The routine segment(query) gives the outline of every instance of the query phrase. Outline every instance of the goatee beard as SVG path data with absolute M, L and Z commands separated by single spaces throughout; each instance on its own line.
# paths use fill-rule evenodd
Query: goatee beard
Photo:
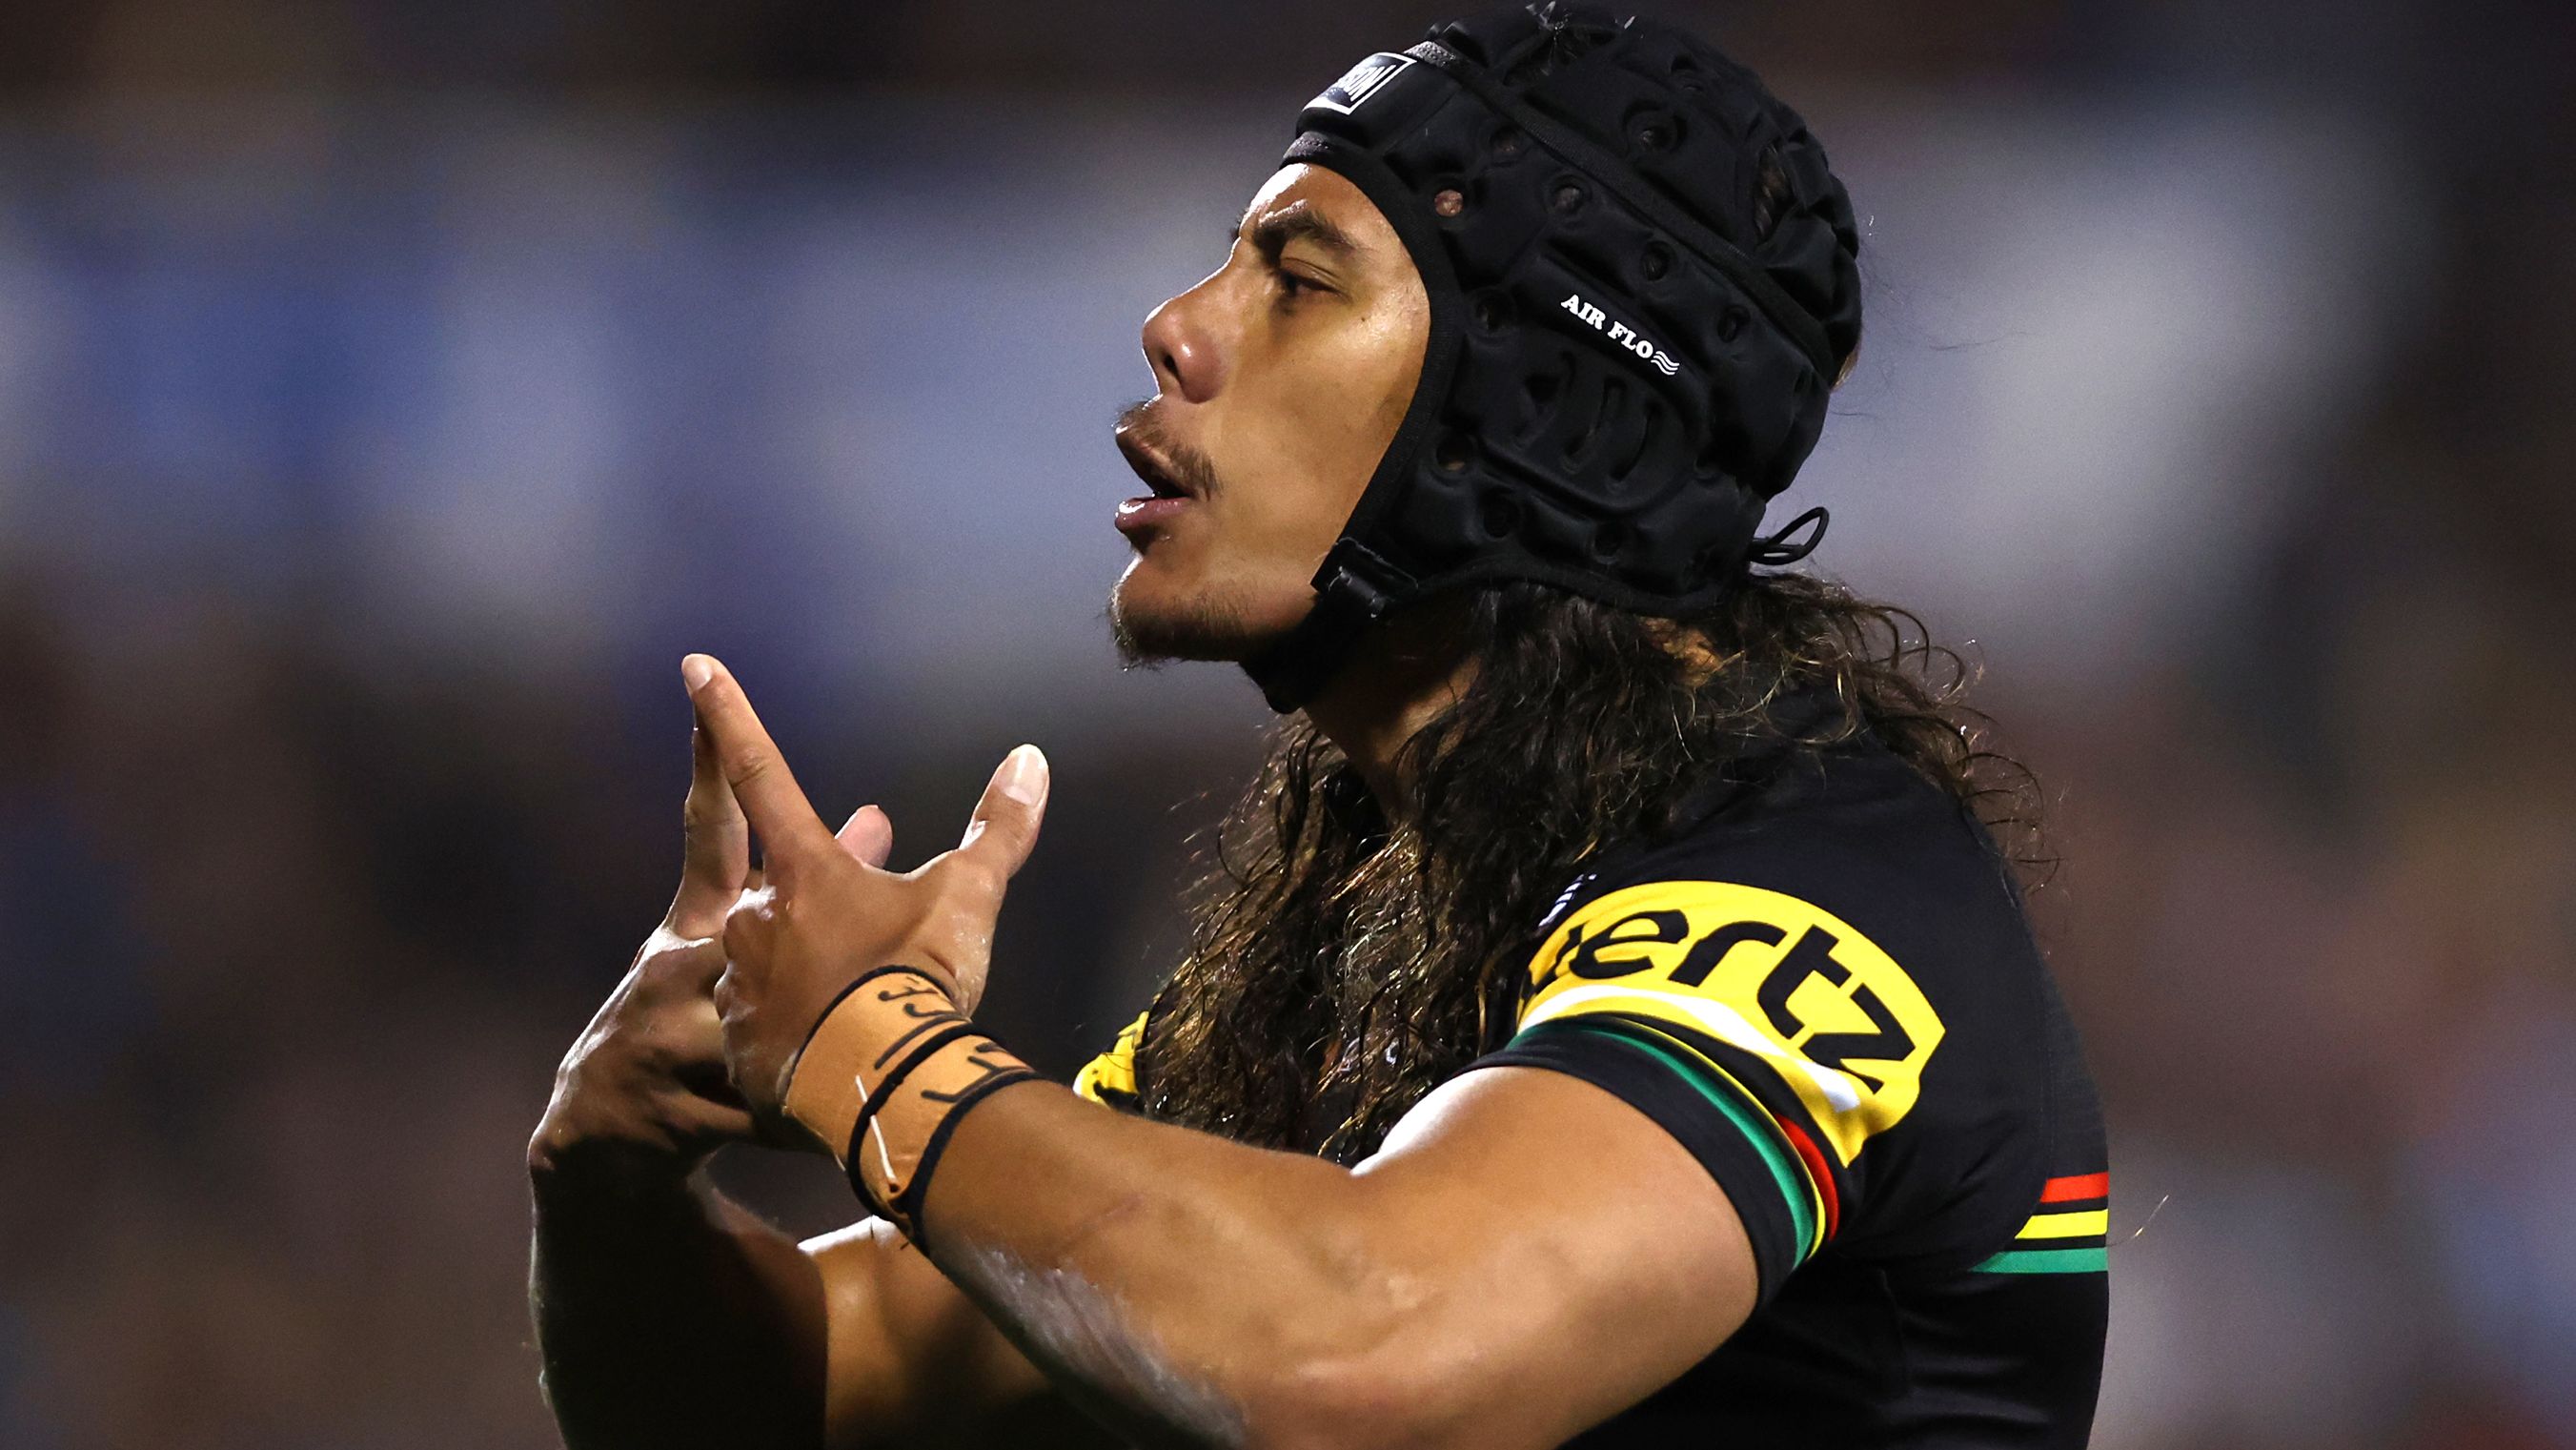
M 1123 583 L 1112 591 L 1107 612 L 1112 640 L 1124 667 L 1154 667 L 1177 661 L 1240 662 L 1254 657 L 1271 643 L 1264 633 L 1250 626 L 1236 602 L 1219 596 L 1193 599 L 1181 609 L 1151 611 L 1131 609 Z

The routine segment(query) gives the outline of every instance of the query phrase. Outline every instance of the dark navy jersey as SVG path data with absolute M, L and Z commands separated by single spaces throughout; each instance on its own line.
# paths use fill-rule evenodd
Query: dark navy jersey
M 1538 925 L 1515 1036 L 1470 1067 L 1513 1065 L 1567 1072 L 1617 1095 L 1671 1133 L 1724 1188 L 1742 1221 L 1759 1269 L 1758 1305 L 1728 1342 L 1668 1386 L 1571 1442 L 1580 1447 L 2077 1447 L 2086 1443 L 2098 1386 L 2106 1321 L 2107 1152 L 2098 1103 L 2066 1013 L 2031 936 L 2008 868 L 1983 829 L 1950 797 L 1874 744 L 1794 757 L 1755 783 L 1709 788 L 1678 831 L 1601 856 Z M 1142 1017 L 1076 1080 L 1078 1090 L 1110 1105 L 1134 1108 Z

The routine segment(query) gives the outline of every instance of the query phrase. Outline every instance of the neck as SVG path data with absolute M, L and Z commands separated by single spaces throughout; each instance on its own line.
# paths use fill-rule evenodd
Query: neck
M 1399 814 L 1409 780 L 1403 769 L 1403 749 L 1426 724 L 1457 701 L 1473 678 L 1474 666 L 1464 651 L 1462 603 L 1443 599 L 1412 608 L 1385 619 L 1367 631 L 1329 683 L 1302 708 L 1313 724 L 1345 754 L 1389 817 Z

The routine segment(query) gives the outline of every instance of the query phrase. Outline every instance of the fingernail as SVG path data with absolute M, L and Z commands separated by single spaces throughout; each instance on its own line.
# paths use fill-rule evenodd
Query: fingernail
M 1006 758 L 997 774 L 997 783 L 1004 796 L 1024 805 L 1035 805 L 1043 793 L 1046 777 L 1046 762 L 1038 748 L 1028 743 L 1015 748 Z
M 694 653 L 684 657 L 682 668 L 685 685 L 693 692 L 706 686 L 713 677 L 715 662 L 710 656 Z

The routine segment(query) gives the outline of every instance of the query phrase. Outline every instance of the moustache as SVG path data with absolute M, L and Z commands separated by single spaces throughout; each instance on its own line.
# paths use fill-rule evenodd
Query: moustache
M 1127 406 L 1117 417 L 1115 431 L 1142 444 L 1171 475 L 1171 481 L 1191 496 L 1203 499 L 1215 495 L 1222 487 L 1214 463 L 1205 453 L 1170 435 L 1163 424 L 1159 400 L 1149 398 Z

